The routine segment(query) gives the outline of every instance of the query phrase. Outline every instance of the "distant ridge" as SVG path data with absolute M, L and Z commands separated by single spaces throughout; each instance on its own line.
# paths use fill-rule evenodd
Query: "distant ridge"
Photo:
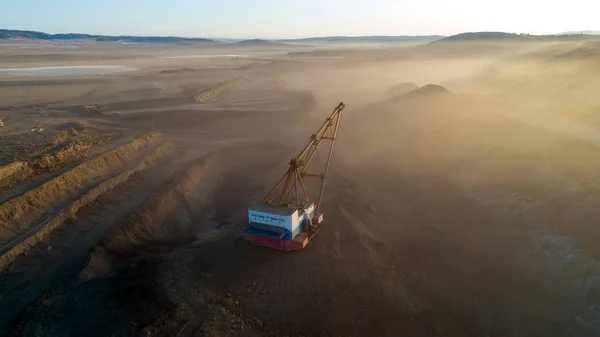
M 288 43 L 362 42 L 398 42 L 423 41 L 432 43 L 454 41 L 504 40 L 513 41 L 552 40 L 593 40 L 600 39 L 600 31 L 579 31 L 561 33 L 554 35 L 535 35 L 500 32 L 468 32 L 446 37 L 441 35 L 405 36 L 336 36 L 270 40 L 258 39 L 251 39 L 234 42 L 229 39 L 223 39 L 223 42 L 231 41 L 234 45 L 267 46 L 284 45 Z M 144 43 L 178 43 L 201 42 L 222 43 L 218 39 L 200 38 L 191 38 L 172 36 L 131 36 L 127 35 L 115 36 L 71 33 L 61 34 L 49 34 L 37 31 L 0 29 L 0 40 L 15 39 L 30 39 L 48 41 L 66 41 L 89 40 L 101 42 Z
M 537 35 L 521 34 L 501 32 L 467 32 L 443 38 L 432 42 L 435 43 L 457 41 L 484 41 L 488 40 L 499 41 L 499 40 L 506 41 L 533 41 L 540 40 L 538 41 L 557 40 L 581 40 L 600 39 L 600 36 L 587 34 L 576 34 L 554 35 Z
M 582 30 L 584 31 L 579 31 L 565 32 L 559 33 L 556 35 L 600 35 L 600 31 Z
M 233 43 L 236 45 L 255 46 L 275 46 L 279 45 L 283 46 L 286 44 L 279 42 L 272 41 L 261 39 L 252 39 L 248 40 L 245 40 Z
M 522 39 L 526 37 L 526 35 L 520 35 L 502 32 L 466 32 L 468 33 L 463 33 L 451 36 L 445 38 L 440 40 L 441 41 L 464 40 L 515 40 Z
M 431 35 L 427 36 L 341 36 L 319 37 L 315 37 L 295 39 L 280 39 L 275 41 L 282 42 L 393 42 L 412 41 L 427 40 L 431 41 L 438 40 L 444 38 L 444 36 L 438 35 Z
M 110 36 L 100 35 L 78 34 L 71 33 L 65 34 L 50 34 L 34 31 L 10 30 L 0 29 L 0 40 L 5 39 L 33 39 L 49 41 L 64 41 L 87 40 L 92 40 L 100 42 L 118 42 L 141 43 L 171 43 L 194 42 L 217 42 L 211 39 L 199 38 L 170 37 L 154 36 Z

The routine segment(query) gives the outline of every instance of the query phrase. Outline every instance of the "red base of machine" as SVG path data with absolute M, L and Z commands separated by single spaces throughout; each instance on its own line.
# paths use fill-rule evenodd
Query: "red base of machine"
M 252 234 L 243 233 L 243 238 L 247 240 L 252 244 L 287 251 L 300 250 L 304 248 L 308 245 L 309 241 L 308 236 L 303 233 L 299 234 L 295 239 L 291 240 L 279 240 L 258 235 Z

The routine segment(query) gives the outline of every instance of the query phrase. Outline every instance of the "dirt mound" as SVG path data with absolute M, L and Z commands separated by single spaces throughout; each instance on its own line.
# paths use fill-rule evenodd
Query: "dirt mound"
M 194 99 L 199 103 L 205 103 L 216 98 L 221 94 L 225 92 L 246 81 L 248 79 L 245 77 L 239 77 L 237 78 L 222 84 L 216 87 L 200 92 L 194 95 Z
M 9 164 L 2 166 L 0 166 L 0 181 L 2 181 L 14 175 L 18 172 L 23 169 L 26 164 L 27 163 L 25 163 L 21 161 L 16 161 Z
M 441 102 L 455 96 L 450 91 L 442 86 L 434 84 L 428 84 L 421 87 L 389 98 L 375 105 L 377 107 L 387 106 L 391 108 L 390 104 L 403 103 L 408 103 L 413 105 L 417 108 L 421 107 L 425 104 L 435 102 Z M 409 84 L 404 87 L 408 88 Z
M 121 136 L 119 132 L 111 132 L 85 127 L 80 124 L 64 124 L 49 132 L 42 134 L 25 133 L 9 136 L 4 138 L 3 146 L 8 150 L 3 152 L 3 160 L 12 162 L 0 168 L 0 188 L 16 185 L 36 175 L 53 172 L 68 165 L 79 161 L 91 155 L 95 149 L 108 143 L 112 143 Z
M 405 82 L 407 83 L 403 83 L 392 86 L 386 93 L 384 97 L 389 98 L 400 95 L 405 94 L 411 91 L 418 89 L 419 87 L 415 84 L 411 82 Z
M 58 132 L 52 136 L 56 145 L 51 153 L 32 158 L 30 165 L 37 171 L 52 171 L 69 163 L 78 161 L 90 155 L 94 148 L 116 138 L 113 134 L 99 135 L 92 133 L 89 128 L 83 128 L 75 127 L 68 130 Z
M 398 118 L 399 114 L 410 113 L 408 114 L 423 113 L 428 114 L 433 112 L 448 111 L 450 107 L 458 106 L 463 104 L 464 99 L 451 93 L 451 92 L 442 86 L 433 84 L 429 84 L 422 87 L 383 100 L 373 104 L 368 108 L 373 112 L 368 115 L 364 114 L 348 120 L 345 124 L 347 128 L 358 130 L 365 127 L 368 132 L 374 132 L 375 137 L 383 135 L 375 130 L 379 127 L 396 129 L 397 125 L 388 121 Z M 374 115 L 389 122 L 378 125 L 370 120 Z M 403 120 L 402 123 L 406 123 L 413 118 L 421 119 L 416 116 L 410 117 L 406 116 L 408 119 Z M 385 144 L 378 144 L 378 147 Z
M 99 135 L 94 133 L 96 130 L 89 128 L 77 123 L 67 123 L 51 128 L 45 126 L 46 131 L 40 133 L 24 132 L 8 135 L 0 138 L 0 161 L 7 162 L 18 161 L 16 160 L 25 161 L 50 153 L 58 146 L 67 141 L 77 136 L 85 135 L 90 137 Z
M 442 86 L 434 84 L 428 84 L 422 87 L 411 91 L 404 94 L 405 97 L 413 98 L 432 97 L 440 97 L 449 96 L 453 94 L 448 90 Z
M 50 211 L 57 205 L 81 194 L 85 189 L 102 180 L 107 176 L 130 165 L 132 160 L 139 158 L 143 151 L 153 146 L 162 140 L 162 135 L 153 133 L 137 139 L 128 144 L 98 156 L 85 162 L 33 189 L 23 194 L 13 198 L 0 205 L 0 240 L 12 240 L 30 228 L 34 220 Z

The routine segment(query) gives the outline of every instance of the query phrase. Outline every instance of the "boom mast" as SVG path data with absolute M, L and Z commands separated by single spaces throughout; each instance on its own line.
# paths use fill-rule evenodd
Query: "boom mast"
M 320 190 L 316 202 L 316 209 L 315 214 L 319 214 L 318 212 L 322 199 L 325 187 L 326 180 L 332 157 L 338 130 L 345 104 L 340 103 L 319 129 L 317 133 L 312 135 L 308 144 L 299 154 L 290 161 L 289 168 L 283 176 L 263 200 L 263 202 L 274 206 L 292 207 L 299 209 L 310 200 L 306 186 L 304 183 L 305 178 L 315 178 L 320 180 Z M 330 141 L 326 162 L 324 163 L 319 150 L 324 140 Z M 319 166 L 311 168 L 309 173 L 310 164 L 317 161 Z M 283 185 L 280 192 L 275 193 Z M 278 194 L 278 197 L 273 197 Z

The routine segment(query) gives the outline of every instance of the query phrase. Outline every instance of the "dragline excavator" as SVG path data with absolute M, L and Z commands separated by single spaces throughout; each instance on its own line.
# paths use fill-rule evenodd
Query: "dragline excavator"
M 253 244 L 289 251 L 304 249 L 317 234 L 323 218 L 320 208 L 328 172 L 331 162 L 333 151 L 342 114 L 345 107 L 344 103 L 340 103 L 326 120 L 316 134 L 312 135 L 308 144 L 296 157 L 291 160 L 287 171 L 261 202 L 249 207 L 248 212 L 249 223 L 242 236 Z M 323 158 L 320 151 L 325 146 L 327 152 Z M 309 197 L 312 192 L 317 193 L 316 200 Z

